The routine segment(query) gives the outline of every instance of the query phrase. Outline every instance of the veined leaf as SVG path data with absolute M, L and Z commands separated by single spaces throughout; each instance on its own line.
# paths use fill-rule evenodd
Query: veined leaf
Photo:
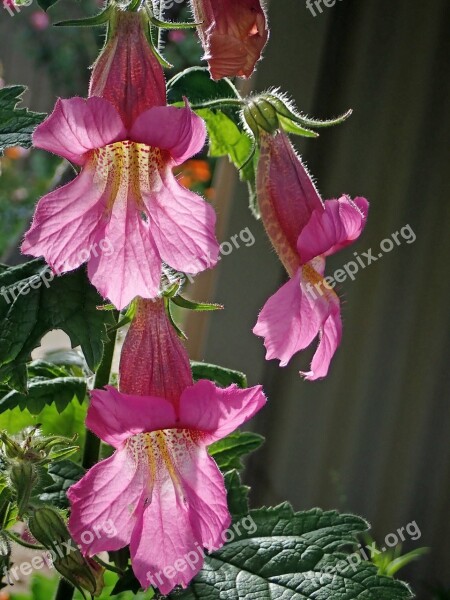
M 31 137 L 34 130 L 44 119 L 46 114 L 33 112 L 25 108 L 16 108 L 17 104 L 21 101 L 21 96 L 27 88 L 24 86 L 17 85 L 0 89 L 0 156 L 6 148 L 16 146 L 27 148 L 31 147 Z
M 352 561 L 342 548 L 356 544 L 356 535 L 368 528 L 367 523 L 361 518 L 332 511 L 325 512 L 319 509 L 295 513 L 290 505 L 286 503 L 274 508 L 264 508 L 251 511 L 245 527 L 234 528 L 234 538 L 221 549 L 206 558 L 204 567 L 185 591 L 173 593 L 169 598 L 187 600 L 221 600 L 225 598 L 232 600 L 250 599 L 257 600 L 334 600 L 340 598 L 347 600 L 405 600 L 413 596 L 405 584 L 390 578 L 378 576 L 376 567 L 372 563 Z

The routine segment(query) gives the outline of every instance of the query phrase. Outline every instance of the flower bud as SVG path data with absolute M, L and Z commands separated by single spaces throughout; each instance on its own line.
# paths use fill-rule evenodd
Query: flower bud
M 35 465 L 29 462 L 21 461 L 15 461 L 11 466 L 9 472 L 9 477 L 12 485 L 17 495 L 18 514 L 20 518 L 28 509 L 30 499 L 33 493 L 33 490 L 38 482 L 38 474 Z
M 266 16 L 259 0 L 192 0 L 192 6 L 195 18 L 199 24 L 198 31 L 205 53 L 204 58 L 208 61 L 212 79 L 218 79 L 237 76 L 249 77 L 252 73 L 269 36 L 266 20 Z
M 166 85 L 163 71 L 151 47 L 148 39 L 149 23 L 145 11 L 132 12 L 115 10 L 111 19 L 109 38 L 94 65 L 90 83 L 89 96 L 100 96 L 111 102 L 119 112 L 126 127 L 130 126 L 140 114 L 146 110 L 155 106 L 164 106 L 166 102 Z
M 145 300 L 140 297 L 137 301 L 136 313 L 128 332 L 122 350 L 119 371 L 119 385 L 121 393 L 145 396 L 155 396 L 169 399 L 177 405 L 182 392 L 193 383 L 189 360 L 186 350 L 177 335 L 167 315 L 164 298 Z
M 88 591 L 92 595 L 99 595 L 103 587 L 103 569 L 92 560 L 84 558 L 71 536 L 60 514 L 53 508 L 49 506 L 42 506 L 34 510 L 28 522 L 31 534 L 46 548 L 51 552 L 54 568 L 73 585 L 83 593 L 83 589 Z

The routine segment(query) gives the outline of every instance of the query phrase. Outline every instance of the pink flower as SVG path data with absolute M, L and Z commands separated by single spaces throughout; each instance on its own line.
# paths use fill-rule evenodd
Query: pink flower
M 33 222 L 22 245 L 23 253 L 43 257 L 57 273 L 71 271 L 87 261 L 89 278 L 103 296 L 109 298 L 120 310 L 136 296 L 155 297 L 159 291 L 162 261 L 181 272 L 196 273 L 216 264 L 219 248 L 214 235 L 215 212 L 201 197 L 179 185 L 171 169 L 198 152 L 205 142 L 205 125 L 189 108 L 154 107 L 141 114 L 130 129 L 126 129 L 116 109 L 106 99 L 93 97 L 86 100 L 76 98 L 58 101 L 54 111 L 35 131 L 33 141 L 35 146 L 55 153 L 83 167 L 75 180 L 43 197 L 38 203 Z
M 33 222 L 22 245 L 23 253 L 43 257 L 56 273 L 69 272 L 87 261 L 89 277 L 102 295 L 109 298 L 118 308 L 123 308 L 137 295 L 151 299 L 158 294 L 163 261 L 178 271 L 195 274 L 216 264 L 219 250 L 214 232 L 215 212 L 202 198 L 180 185 L 172 173 L 172 168 L 199 152 L 204 145 L 206 133 L 204 122 L 189 109 L 163 106 L 165 99 L 164 76 L 143 35 L 140 13 L 119 13 L 115 32 L 95 65 L 90 90 L 104 96 L 58 100 L 54 111 L 36 130 L 33 137 L 34 145 L 64 157 L 82 168 L 75 180 L 43 197 L 38 203 Z
M 166 595 L 177 585 L 186 586 L 202 567 L 205 548 L 211 551 L 224 545 L 223 532 L 231 525 L 223 477 L 207 450 L 208 445 L 226 436 L 253 416 L 265 404 L 265 397 L 260 386 L 242 390 L 233 385 L 223 390 L 206 379 L 193 384 L 186 352 L 167 320 L 163 300 L 157 300 L 152 307 L 150 301 L 138 300 L 138 312 L 127 336 L 120 366 L 121 393 L 112 387 L 92 391 L 86 424 L 102 440 L 117 449 L 113 456 L 97 464 L 67 492 L 72 507 L 69 525 L 72 536 L 88 557 L 103 551 L 117 550 L 129 544 L 133 571 L 143 587 L 156 586 Z M 100 531 L 103 523 L 114 524 L 115 534 L 90 536 L 84 532 Z M 168 396 L 152 394 L 154 389 L 164 391 Z M 139 378 L 143 373 L 145 378 L 145 386 Z M 145 374 L 146 367 L 151 373 L 150 377 Z
M 256 62 L 260 59 L 262 51 L 268 39 L 269 33 L 267 28 L 265 12 L 262 8 L 260 0 L 192 0 L 192 5 L 196 21 L 200 24 L 198 30 L 205 52 L 204 58 L 208 61 L 212 78 L 217 79 L 236 76 L 249 77 L 253 72 Z
M 264 225 L 273 245 L 290 276 L 290 280 L 284 285 L 267 301 L 252 332 L 262 337 L 267 351 L 266 359 L 280 359 L 280 366 L 286 366 L 294 354 L 308 347 L 319 334 L 319 344 L 313 358 L 310 372 L 302 373 L 308 381 L 326 377 L 331 360 L 341 340 L 342 328 L 339 297 L 324 278 L 325 258 L 350 244 L 359 237 L 365 225 L 368 211 L 368 201 L 364 198 L 358 197 L 353 201 L 346 196 L 323 203 L 311 179 L 285 134 L 280 131 L 274 135 L 262 134 L 261 154 L 257 174 L 258 200 Z

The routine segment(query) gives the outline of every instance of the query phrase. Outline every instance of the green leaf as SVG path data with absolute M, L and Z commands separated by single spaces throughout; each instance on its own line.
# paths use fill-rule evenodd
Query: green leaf
M 217 304 L 204 303 L 200 303 L 189 300 L 185 298 L 180 295 L 175 296 L 171 297 L 171 301 L 178 306 L 182 308 L 199 312 L 204 311 L 212 311 L 221 310 L 224 308 L 223 305 Z
M 22 411 L 26 408 L 31 414 L 36 415 L 42 411 L 45 405 L 55 404 L 58 413 L 62 413 L 75 396 L 81 404 L 84 400 L 87 387 L 85 378 L 67 377 L 57 377 L 53 379 L 47 379 L 40 377 L 36 377 L 28 381 L 28 393 L 24 394 L 15 390 L 10 391 L 0 399 L 0 413 L 19 407 Z
M 251 511 L 248 519 L 241 521 L 240 527 L 230 527 L 235 537 L 220 550 L 207 557 L 202 571 L 196 576 L 188 589 L 169 597 L 185 600 L 219 600 L 225 597 L 229 600 L 245 598 L 304 600 L 328 600 L 332 599 L 353 600 L 401 600 L 413 597 L 409 588 L 399 581 L 377 575 L 375 566 L 367 562 L 352 563 L 342 549 L 347 545 L 356 543 L 356 535 L 367 528 L 367 523 L 359 517 L 314 509 L 306 512 L 295 513 L 290 505 L 286 503 L 274 508 L 264 508 Z
M 238 471 L 233 470 L 228 472 L 224 475 L 226 490 L 227 488 L 227 502 L 229 510 L 234 522 L 249 514 L 249 501 L 248 499 L 250 488 L 242 484 Z
M 238 371 L 229 369 L 219 366 L 202 362 L 191 361 L 191 366 L 194 380 L 206 379 L 214 382 L 222 387 L 227 387 L 233 384 L 237 384 L 241 388 L 247 388 L 247 380 L 246 375 Z
M 9 386 L 26 393 L 26 380 L 25 365 L 30 359 L 31 351 L 38 346 L 42 337 L 48 332 L 55 329 L 61 329 L 69 335 L 73 347 L 80 345 L 89 367 L 94 372 L 100 361 L 103 349 L 103 342 L 106 338 L 106 327 L 114 323 L 110 312 L 97 310 L 97 306 L 103 301 L 89 281 L 83 268 L 59 277 L 54 276 L 44 262 L 39 259 L 14 267 L 0 266 L 0 381 L 7 382 Z
M 21 146 L 28 149 L 31 145 L 31 137 L 36 126 L 42 122 L 46 115 L 42 113 L 32 112 L 25 108 L 16 108 L 16 106 L 21 100 L 21 96 L 27 88 L 24 86 L 17 85 L 0 89 L 0 156 L 6 148 L 14 146 Z
M 80 19 L 74 19 L 65 21 L 61 21 L 54 24 L 54 26 L 77 27 L 91 27 L 103 25 L 109 21 L 114 9 L 112 4 L 108 6 L 107 5 L 106 9 L 97 14 L 93 16 Z M 53 0 L 54 3 L 58 0 Z
M 228 156 L 231 162 L 240 170 L 245 164 L 244 176 L 248 177 L 249 164 L 245 163 L 253 151 L 253 141 L 247 133 L 233 120 L 228 115 L 221 111 L 216 111 L 209 109 L 198 109 L 197 114 L 205 120 L 209 137 L 209 152 L 210 156 L 215 157 Z
M 80 465 L 70 460 L 62 460 L 52 464 L 48 468 L 48 473 L 53 480 L 53 484 L 46 486 L 40 496 L 40 500 L 50 503 L 54 506 L 61 508 L 67 508 L 69 505 L 66 495 L 68 488 L 75 483 L 84 475 L 85 471 Z
M 230 80 L 226 78 L 216 81 L 211 79 L 208 69 L 203 67 L 191 67 L 174 76 L 167 84 L 168 102 L 173 103 L 183 102 L 183 98 L 186 96 L 193 105 L 213 100 L 224 98 L 239 98 L 240 96 L 236 88 Z
M 256 451 L 264 442 L 264 437 L 255 433 L 237 431 L 233 433 L 209 446 L 208 451 L 223 472 L 233 469 L 241 470 L 243 467 L 241 457 Z

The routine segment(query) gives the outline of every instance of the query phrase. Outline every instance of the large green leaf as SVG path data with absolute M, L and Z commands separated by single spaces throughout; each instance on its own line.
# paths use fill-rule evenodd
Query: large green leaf
M 0 381 L 7 382 L 9 386 L 22 392 L 26 392 L 26 371 L 25 364 L 29 361 L 31 352 L 38 345 L 45 334 L 54 329 L 61 329 L 67 333 L 71 340 L 73 347 L 80 345 L 90 369 L 95 370 L 101 359 L 107 324 L 113 324 L 111 312 L 96 310 L 103 301 L 87 278 L 84 268 L 62 276 L 51 278 L 49 268 L 39 259 L 14 267 L 0 266 Z
M 233 433 L 209 446 L 208 451 L 223 472 L 233 469 L 239 470 L 243 468 L 242 457 L 255 451 L 264 443 L 264 437 L 255 433 L 237 431 Z
M 75 396 L 80 403 L 84 400 L 87 387 L 85 378 L 71 377 L 58 377 L 53 379 L 49 379 L 38 377 L 28 380 L 28 390 L 26 394 L 12 390 L 0 399 L 0 413 L 18 407 L 22 410 L 27 409 L 31 414 L 36 415 L 40 413 L 46 405 L 55 404 L 57 411 L 62 413 Z
M 28 149 L 31 145 L 31 137 L 36 126 L 42 122 L 46 115 L 42 113 L 32 112 L 25 108 L 16 108 L 16 105 L 21 101 L 21 97 L 26 89 L 25 86 L 16 85 L 0 89 L 0 156 L 6 148 L 14 146 L 21 146 Z
M 347 546 L 355 544 L 357 534 L 367 529 L 367 523 L 359 517 L 314 509 L 306 512 L 295 513 L 289 504 L 283 504 L 275 508 L 264 508 L 251 511 L 245 526 L 232 529 L 235 537 L 220 550 L 207 557 L 204 567 L 185 591 L 173 593 L 170 597 L 185 600 L 238 600 L 242 599 L 263 600 L 401 600 L 412 597 L 409 588 L 400 582 L 390 578 L 378 576 L 376 567 L 371 563 L 349 559 L 349 555 L 341 550 Z

